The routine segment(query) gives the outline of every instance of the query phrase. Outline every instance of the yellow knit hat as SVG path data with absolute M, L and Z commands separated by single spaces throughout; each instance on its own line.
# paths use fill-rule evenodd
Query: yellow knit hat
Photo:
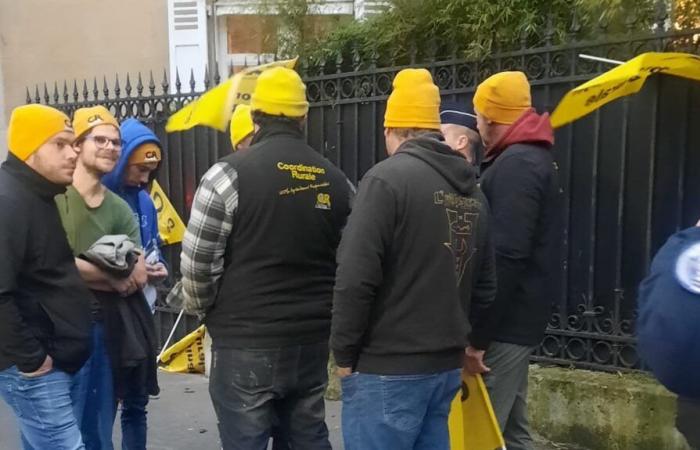
M 54 108 L 38 104 L 30 104 L 16 108 L 12 111 L 7 132 L 7 142 L 9 151 L 19 159 L 25 161 L 48 140 L 55 135 L 63 131 L 73 132 L 70 120 L 66 114 Z
M 234 151 L 239 143 L 254 132 L 254 126 L 251 115 L 251 109 L 249 105 L 240 104 L 235 109 L 232 116 L 230 124 L 230 135 Z
M 127 166 L 142 164 L 156 163 L 161 161 L 162 157 L 161 150 L 159 146 L 153 142 L 145 142 L 133 150 L 127 161 Z
M 512 72 L 503 72 L 493 75 L 481 83 L 477 89 L 473 101 L 475 110 L 493 122 L 510 125 L 519 119 L 525 111 L 531 107 L 530 85 L 524 72 L 514 71 Z
M 265 71 L 258 77 L 256 85 L 251 101 L 251 111 L 259 111 L 274 116 L 283 116 L 296 118 L 305 116 L 310 108 L 306 98 L 306 87 L 296 71 L 282 67 L 275 67 Z
M 119 132 L 119 124 L 115 117 L 103 106 L 99 105 L 97 106 L 77 109 L 74 113 L 73 118 L 73 126 L 77 138 L 81 138 L 89 131 L 93 128 L 99 125 L 113 125 Z
M 393 91 L 388 99 L 384 123 L 384 128 L 405 128 L 440 129 L 440 119 L 439 110 L 441 101 L 438 87 L 434 83 L 430 72 L 425 69 L 404 69 L 397 74 L 393 81 Z

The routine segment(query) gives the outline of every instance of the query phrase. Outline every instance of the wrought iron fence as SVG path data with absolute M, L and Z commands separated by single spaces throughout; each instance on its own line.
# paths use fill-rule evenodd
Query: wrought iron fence
M 635 370 L 644 368 L 635 351 L 634 325 L 636 288 L 647 270 L 651 257 L 670 234 L 695 222 L 700 215 L 700 131 L 691 121 L 700 117 L 700 87 L 680 78 L 654 77 L 638 95 L 611 104 L 556 133 L 555 154 L 560 170 L 564 196 L 561 277 L 552 280 L 559 288 L 560 295 L 552 302 L 552 317 L 546 335 L 533 360 L 600 370 Z M 334 61 L 334 74 L 326 63 L 303 67 L 311 107 L 307 124 L 308 143 L 340 167 L 356 183 L 372 165 L 385 157 L 382 126 L 385 104 L 394 75 L 404 67 L 420 66 L 429 68 L 445 99 L 469 102 L 478 83 L 490 74 L 504 70 L 523 70 L 531 80 L 534 107 L 550 112 L 566 91 L 609 68 L 599 63 L 579 59 L 581 53 L 623 60 L 646 51 L 684 51 L 698 54 L 700 29 L 664 31 L 665 17 L 660 15 L 655 31 L 590 41 L 578 41 L 575 23 L 567 44 L 554 45 L 548 33 L 539 48 L 521 48 L 496 54 L 480 60 L 428 60 L 407 66 L 378 68 L 373 60 Z M 199 127 L 183 133 L 166 134 L 163 127 L 168 116 L 200 94 L 194 91 L 195 81 L 190 73 L 189 91 L 185 93 L 178 73 L 175 78 L 175 93 L 170 93 L 170 81 L 165 73 L 158 86 L 150 73 L 145 85 L 141 74 L 136 75 L 135 87 L 127 74 L 122 92 L 118 78 L 111 89 L 106 80 L 59 85 L 55 82 L 51 93 L 47 85 L 27 91 L 27 101 L 49 103 L 70 113 L 78 107 L 100 103 L 106 106 L 120 119 L 133 116 L 153 126 L 165 149 L 159 181 L 186 221 L 197 182 L 210 165 L 231 150 L 227 135 Z M 173 324 L 172 311 L 162 307 L 158 317 L 163 336 Z M 178 271 L 179 245 L 168 250 L 174 272 Z M 179 336 L 197 324 L 192 317 L 179 329 Z M 207 76 L 207 88 L 221 80 Z

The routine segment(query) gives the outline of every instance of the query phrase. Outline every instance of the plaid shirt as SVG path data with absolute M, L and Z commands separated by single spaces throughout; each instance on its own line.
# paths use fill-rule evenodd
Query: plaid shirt
M 238 206 L 238 172 L 227 163 L 221 162 L 213 166 L 203 177 L 195 195 L 190 217 L 182 244 L 181 263 L 180 269 L 182 276 L 181 282 L 176 286 L 168 297 L 167 303 L 173 306 L 182 307 L 185 311 L 202 317 L 214 305 L 218 288 L 218 283 L 224 272 L 224 257 L 227 245 L 227 241 L 233 230 L 233 218 Z M 356 191 L 354 185 L 346 178 L 349 189 L 350 205 L 352 205 Z
M 213 306 L 217 293 L 218 282 L 224 272 L 224 257 L 227 241 L 232 231 L 233 218 L 238 205 L 238 175 L 236 170 L 227 163 L 220 162 L 214 165 L 203 177 L 195 195 L 190 217 L 182 245 L 181 264 L 183 304 L 184 311 L 202 316 Z

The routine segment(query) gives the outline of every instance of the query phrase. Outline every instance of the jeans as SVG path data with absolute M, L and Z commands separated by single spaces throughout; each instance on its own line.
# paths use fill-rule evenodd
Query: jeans
M 419 450 L 424 449 L 449 450 L 448 417 L 451 403 L 461 386 L 461 368 L 440 373 L 429 374 L 389 376 L 355 373 L 341 380 L 343 396 L 342 417 L 343 438 L 346 450 Z
M 14 412 L 18 420 L 23 450 L 78 450 L 85 449 L 73 408 L 71 393 L 74 387 L 73 376 L 55 368 L 41 377 L 29 378 L 23 375 L 14 366 L 0 372 L 0 395 Z
M 325 419 L 324 395 L 327 382 L 328 344 L 324 343 L 265 349 L 239 349 L 217 348 L 214 341 L 209 390 L 217 417 L 223 450 L 263 450 L 267 448 L 273 427 L 277 427 L 280 448 L 311 450 L 331 450 Z
M 103 323 L 95 322 L 92 328 L 92 354 L 83 367 L 76 376 L 76 382 L 79 394 L 75 399 L 76 407 L 76 416 L 79 421 L 84 442 L 87 450 L 113 450 L 112 435 L 116 404 L 114 396 L 112 369 L 105 343 Z
M 484 364 L 492 370 L 483 377 L 498 421 L 508 450 L 535 450 L 534 443 L 529 430 L 527 402 L 529 359 L 534 348 L 525 346 L 499 342 L 492 342 L 485 354 Z
M 145 450 L 147 441 L 147 414 L 146 409 L 149 399 L 149 395 L 129 392 L 121 402 L 122 450 Z

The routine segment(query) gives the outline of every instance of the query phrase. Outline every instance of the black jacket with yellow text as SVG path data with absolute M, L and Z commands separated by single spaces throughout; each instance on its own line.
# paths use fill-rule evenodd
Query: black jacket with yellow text
M 342 172 L 305 142 L 302 132 L 293 125 L 273 124 L 263 128 L 257 133 L 251 146 L 222 159 L 236 174 L 237 205 L 233 214 L 232 230 L 226 245 L 224 271 L 213 307 L 206 313 L 206 324 L 217 347 L 264 348 L 325 342 L 330 332 L 332 293 L 336 269 L 336 250 L 349 213 L 353 188 Z

